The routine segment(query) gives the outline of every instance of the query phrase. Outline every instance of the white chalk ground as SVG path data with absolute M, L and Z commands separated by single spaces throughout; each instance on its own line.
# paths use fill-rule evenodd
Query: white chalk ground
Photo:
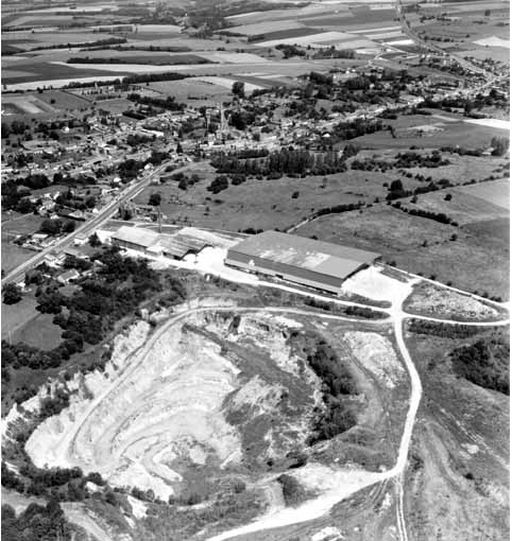
M 376 266 L 371 266 L 360 271 L 345 281 L 342 286 L 342 293 L 360 295 L 376 301 L 384 301 L 393 302 L 394 299 L 399 298 L 403 291 L 408 289 L 408 284 L 384 275 Z
M 410 39 L 401 39 L 397 40 L 391 41 L 386 42 L 386 45 L 412 45 L 414 44 L 414 40 Z
M 291 473 L 306 489 L 320 492 L 321 496 L 296 507 L 290 507 L 276 510 L 260 517 L 257 521 L 210 538 L 210 541 L 220 541 L 240 535 L 248 534 L 262 530 L 280 527 L 312 520 L 327 513 L 336 503 L 362 489 L 390 477 L 391 470 L 387 472 L 369 472 L 362 470 L 336 470 L 320 464 L 314 463 L 305 466 Z
M 469 119 L 463 118 L 464 122 L 484 126 L 503 130 L 510 131 L 511 127 L 510 121 L 498 119 L 489 118 L 479 119 Z
M 116 342 L 113 358 L 104 373 L 95 372 L 85 376 L 84 392 L 73 399 L 69 407 L 41 423 L 32 434 L 26 445 L 26 451 L 37 466 L 62 467 L 79 466 L 86 472 L 97 471 L 114 486 L 136 486 L 143 490 L 151 489 L 159 497 L 165 500 L 174 493 L 172 483 L 181 481 L 181 476 L 171 468 L 172 462 L 179 457 L 204 463 L 204 450 L 211 452 L 224 464 L 238 461 L 241 456 L 240 441 L 236 430 L 226 422 L 221 411 L 224 397 L 234 390 L 237 370 L 230 362 L 220 355 L 220 348 L 199 335 L 191 334 L 184 341 L 180 326 L 172 319 L 146 342 L 147 333 L 133 335 L 146 322 L 133 326 L 131 332 Z M 195 324 L 203 325 L 200 318 Z
M 490 37 L 481 39 L 477 41 L 473 42 L 478 45 L 491 47 L 495 47 L 510 48 L 510 41 L 496 36 L 492 36 Z
M 211 274 L 235 282 L 254 285 L 258 285 L 258 278 L 254 275 L 228 267 L 224 264 L 224 260 L 227 254 L 227 248 L 211 247 L 207 247 L 201 251 L 198 255 L 187 255 L 183 261 L 172 260 L 163 256 L 152 260 L 151 267 L 158 269 L 172 268 L 172 267 L 192 270 L 204 274 Z M 141 255 L 136 252 L 131 252 L 136 257 Z
M 143 502 L 135 498 L 130 495 L 128 495 L 128 501 L 130 504 L 132 508 L 132 512 L 135 517 L 139 519 L 145 518 L 146 517 L 147 507 Z
M 345 539 L 338 528 L 330 526 L 324 528 L 315 534 L 311 537 L 311 541 L 341 541 Z
M 381 381 L 387 388 L 392 389 L 399 383 L 405 379 L 405 369 L 399 360 L 393 347 L 389 340 L 380 334 L 371 332 L 367 332 L 351 331 L 344 334 L 343 338 L 348 342 L 350 349 L 358 361 Z

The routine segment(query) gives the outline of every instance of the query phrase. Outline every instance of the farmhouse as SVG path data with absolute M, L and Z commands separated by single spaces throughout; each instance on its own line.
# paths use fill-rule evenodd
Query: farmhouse
M 367 266 L 381 256 L 379 254 L 330 243 L 313 240 L 298 236 L 271 231 L 249 237 L 228 250 L 225 263 L 248 271 L 257 272 L 334 293 L 339 293 L 342 282 L 357 271 Z

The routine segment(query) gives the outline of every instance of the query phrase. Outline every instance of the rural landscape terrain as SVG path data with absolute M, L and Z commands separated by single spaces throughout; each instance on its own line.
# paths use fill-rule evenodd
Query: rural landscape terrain
M 499 541 L 510 538 L 509 444 L 510 276 L 510 4 L 500 0 L 105 0 L 5 0 L 2 4 L 2 100 L 1 317 L 2 539 L 9 541 L 221 541 Z

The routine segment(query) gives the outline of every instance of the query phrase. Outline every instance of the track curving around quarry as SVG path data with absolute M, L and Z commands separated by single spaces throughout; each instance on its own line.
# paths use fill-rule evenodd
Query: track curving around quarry
M 328 513 L 336 503 L 351 496 L 362 489 L 372 485 L 394 479 L 397 498 L 396 503 L 397 532 L 399 541 L 408 541 L 407 527 L 403 505 L 403 478 L 406 470 L 408 454 L 417 412 L 421 401 L 422 393 L 422 387 L 421 380 L 406 345 L 404 337 L 404 326 L 406 319 L 418 316 L 404 312 L 403 307 L 406 300 L 413 290 L 413 286 L 419 281 L 419 277 L 408 282 L 407 287 L 403 289 L 402 294 L 394 299 L 391 308 L 379 308 L 378 310 L 388 313 L 393 324 L 394 334 L 397 345 L 408 372 L 411 385 L 411 392 L 407 414 L 395 465 L 390 470 L 370 475 L 350 491 L 340 485 L 339 499 L 332 498 L 321 501 L 322 497 L 311 500 L 294 509 L 287 509 L 264 515 L 250 524 L 227 531 L 209 538 L 208 541 L 221 541 L 264 530 L 297 524 L 318 518 Z M 509 324 L 509 319 L 489 322 L 467 322 L 455 321 L 450 319 L 421 316 L 423 320 L 448 324 L 488 327 Z
M 380 326 L 392 326 L 396 344 L 409 375 L 411 391 L 408 408 L 395 464 L 391 469 L 383 472 L 368 472 L 363 470 L 340 472 L 336 479 L 336 487 L 295 508 L 283 508 L 279 506 L 248 524 L 213 536 L 209 541 L 219 541 L 243 535 L 309 521 L 326 515 L 333 506 L 364 488 L 391 480 L 395 482 L 397 529 L 399 541 L 408 541 L 407 528 L 403 506 L 403 477 L 406 470 L 409 450 L 416 417 L 422 395 L 422 386 L 420 378 L 406 345 L 404 335 L 404 326 L 407 319 L 419 317 L 404 311 L 404 304 L 419 279 L 410 279 L 396 296 L 389 308 L 364 306 L 375 311 L 387 314 L 388 318 L 369 320 L 364 320 L 365 325 Z M 119 374 L 90 404 L 77 420 L 73 428 L 60 442 L 61 456 L 71 458 L 80 447 L 78 441 L 83 432 L 108 400 L 125 384 L 133 385 L 132 378 L 139 367 L 150 359 L 152 349 L 161 337 L 178 325 L 194 315 L 220 312 L 239 313 L 260 313 L 289 314 L 337 321 L 361 322 L 361 319 L 304 309 L 285 307 L 252 307 L 217 305 L 195 306 L 188 303 L 165 323 L 142 345 L 131 353 Z M 477 322 L 464 322 L 426 316 L 419 316 L 424 320 L 449 324 L 488 327 L 508 324 L 508 320 Z M 157 477 L 165 478 L 169 471 L 161 472 L 156 450 L 155 456 L 144 462 L 144 466 Z M 289 287 L 277 287 L 308 297 L 313 296 L 328 300 L 325 296 L 312 294 Z M 339 304 L 351 306 L 363 306 L 359 303 L 339 300 Z

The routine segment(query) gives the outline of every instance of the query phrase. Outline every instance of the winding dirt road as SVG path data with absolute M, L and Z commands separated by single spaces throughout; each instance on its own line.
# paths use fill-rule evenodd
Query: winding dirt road
M 393 478 L 396 482 L 397 498 L 396 512 L 397 520 L 398 538 L 402 541 L 408 541 L 407 527 L 403 507 L 403 479 L 416 416 L 422 398 L 422 387 L 421 380 L 406 346 L 404 336 L 404 326 L 406 318 L 417 317 L 404 311 L 403 306 L 405 301 L 412 291 L 413 287 L 419 278 L 408 281 L 407 287 L 402 290 L 402 294 L 394 299 L 391 308 L 378 308 L 378 310 L 388 313 L 393 323 L 394 333 L 398 348 L 408 371 L 411 384 L 411 392 L 408 409 L 396 462 L 390 470 L 369 476 L 366 481 L 354 487 L 353 491 L 347 493 L 346 487 L 340 487 L 340 498 L 336 501 L 331 500 L 331 505 L 318 505 L 322 497 L 311 500 L 294 509 L 287 509 L 263 516 L 251 523 L 222 533 L 211 538 L 207 541 L 221 541 L 243 535 L 267 529 L 272 529 L 308 521 L 320 517 L 329 511 L 335 504 L 368 486 Z M 492 322 L 462 322 L 425 316 L 420 316 L 424 320 L 458 325 L 487 326 L 508 325 L 509 319 Z M 380 322 L 390 321 L 387 319 Z

